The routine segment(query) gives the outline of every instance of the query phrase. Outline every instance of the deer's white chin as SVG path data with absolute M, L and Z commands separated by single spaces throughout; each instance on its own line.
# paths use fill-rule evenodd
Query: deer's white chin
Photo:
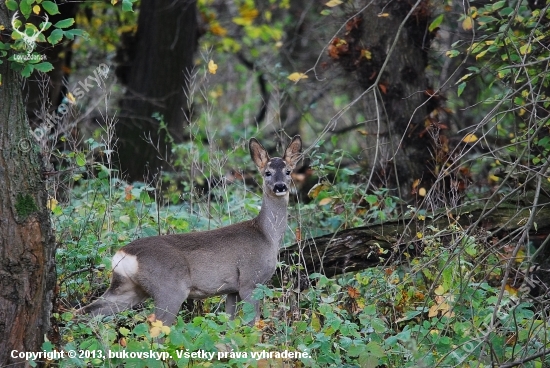
M 287 193 L 287 191 L 283 192 L 277 192 L 275 193 L 277 197 L 278 196 L 285 196 Z

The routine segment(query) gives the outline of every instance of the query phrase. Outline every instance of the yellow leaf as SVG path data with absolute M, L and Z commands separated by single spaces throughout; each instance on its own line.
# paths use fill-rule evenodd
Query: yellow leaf
M 421 197 L 425 197 L 427 192 L 426 193 L 426 189 L 423 187 L 419 189 L 418 193 Z
M 431 319 L 431 317 L 436 317 L 438 314 L 438 309 L 437 305 L 432 305 L 434 306 L 430 307 L 428 315 Z
M 515 296 L 517 296 L 518 290 L 519 289 L 514 288 L 511 286 L 507 284 L 505 285 L 505 289 L 510 295 Z
M 520 47 L 520 49 L 519 49 L 521 54 L 524 55 L 531 53 L 531 44 L 529 43 L 530 44 L 526 44 Z
M 427 217 L 423 215 L 419 215 L 417 216 L 420 221 L 424 221 L 426 218 Z
M 218 24 L 213 24 L 210 29 L 211 33 L 215 35 L 223 37 L 227 35 L 227 29 L 223 27 Z
M 466 16 L 466 17 L 462 23 L 462 28 L 467 31 L 472 29 L 473 27 L 473 20 L 471 16 Z
M 320 207 L 321 206 L 329 204 L 334 201 L 334 199 L 330 197 L 328 197 L 323 199 L 319 202 Z
M 292 81 L 296 83 L 302 79 L 306 79 L 308 78 L 306 74 L 297 72 L 293 72 L 295 73 L 290 74 L 287 78 Z
M 216 74 L 217 68 L 218 70 L 218 65 L 213 62 L 215 61 L 211 60 L 210 60 L 208 64 L 208 71 L 212 74 Z
M 159 327 L 159 328 L 163 326 L 163 325 L 162 321 L 158 320 L 156 320 L 149 323 L 154 327 Z
M 362 48 L 360 56 L 366 58 L 368 60 L 372 59 L 372 54 L 369 50 L 363 49 Z
M 161 332 L 161 328 L 155 326 L 150 329 L 150 336 L 154 338 L 159 336 Z
M 416 236 L 418 239 L 422 239 L 423 238 L 423 234 L 421 232 L 417 232 Z
M 239 10 L 239 12 L 242 18 L 253 20 L 254 19 L 258 16 L 259 13 L 258 10 L 253 7 L 246 5 L 244 6 L 242 6 Z
M 74 96 L 70 91 L 66 96 L 67 98 L 70 102 L 70 103 L 74 104 L 76 101 L 75 97 Z
M 47 201 L 47 208 L 51 210 L 52 212 L 57 206 L 58 202 L 55 198 L 51 197 L 49 197 Z
M 33 13 L 38 15 L 39 14 L 41 9 L 40 6 L 36 5 L 34 5 L 32 9 Z
M 171 331 L 169 326 L 163 326 L 162 325 L 161 330 L 165 335 L 168 335 L 170 332 Z
M 462 142 L 467 143 L 473 143 L 477 141 L 478 139 L 475 134 L 467 134 L 462 140 Z
M 334 7 L 339 5 L 343 3 L 341 0 L 331 0 L 324 4 L 329 7 Z
M 111 4 L 114 5 L 116 5 L 118 2 L 118 0 L 111 0 Z
M 382 13 L 378 14 L 378 17 L 388 17 L 389 15 L 389 13 Z
M 434 293 L 437 295 L 443 295 L 445 290 L 444 291 L 444 287 L 441 285 L 439 285 L 439 286 L 435 288 Z
M 488 51 L 488 49 L 486 50 L 484 50 L 477 54 L 476 56 L 476 60 L 477 60 L 483 57 Z
M 252 25 L 254 19 L 253 18 L 235 17 L 231 20 L 236 24 L 242 26 L 248 26 Z
M 311 188 L 308 193 L 308 197 L 312 198 L 313 199 L 317 198 L 318 195 L 323 191 L 329 188 L 329 185 L 325 183 L 318 183 Z
M 319 318 L 316 313 L 313 313 L 311 317 L 311 322 L 310 324 L 313 330 L 317 332 L 321 330 L 321 323 Z

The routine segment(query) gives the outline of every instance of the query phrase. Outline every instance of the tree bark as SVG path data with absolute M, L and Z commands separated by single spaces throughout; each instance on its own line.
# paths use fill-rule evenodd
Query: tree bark
M 22 82 L 20 77 L 10 70 L 8 61 L 4 60 L 0 67 L 3 82 L 0 86 L 0 337 L 0 366 L 22 366 L 25 362 L 11 358 L 11 351 L 32 352 L 40 351 L 44 336 L 48 329 L 55 281 L 55 270 L 54 259 L 55 245 L 47 203 L 47 195 L 45 183 L 41 178 L 43 162 L 37 145 L 32 141 L 22 97 Z M 8 11 L 4 3 L 0 1 L 0 24 L 10 24 Z
M 117 127 L 120 165 L 124 175 L 131 180 L 143 180 L 147 165 L 150 172 L 155 172 L 162 167 L 164 156 L 170 153 L 170 143 L 166 141 L 165 131 L 159 133 L 160 123 L 151 116 L 156 112 L 162 115 L 168 131 L 175 143 L 182 142 L 187 120 L 185 114 L 187 107 L 187 79 L 193 67 L 193 55 L 196 48 L 197 36 L 196 2 L 192 0 L 145 0 L 141 2 L 137 34 L 130 42 L 135 44 L 135 50 L 128 50 L 127 65 L 117 68 L 117 74 L 123 83 L 127 85 L 127 92 L 121 104 L 121 117 Z M 146 141 L 145 137 L 150 138 L 153 143 L 158 146 L 158 150 Z
M 356 1 L 356 2 L 342 31 L 331 42 L 328 48 L 329 56 L 347 72 L 350 80 L 350 86 L 357 86 L 353 98 L 357 98 L 365 117 L 364 129 L 365 147 L 364 155 L 366 168 L 374 173 L 371 177 L 371 183 L 376 187 L 398 187 L 400 191 L 397 195 L 402 198 L 407 198 L 411 193 L 412 182 L 416 179 L 431 177 L 430 134 L 421 134 L 424 129 L 424 122 L 430 111 L 430 104 L 426 104 L 428 84 L 425 71 L 428 64 L 428 52 L 430 38 L 427 28 L 430 15 L 426 1 L 421 1 L 419 5 L 414 1 Z

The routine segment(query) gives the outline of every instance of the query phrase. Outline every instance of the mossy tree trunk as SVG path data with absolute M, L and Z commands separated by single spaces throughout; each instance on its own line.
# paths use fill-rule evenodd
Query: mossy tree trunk
M 48 329 L 53 291 L 55 286 L 55 276 L 54 257 L 55 245 L 47 203 L 47 195 L 45 185 L 41 175 L 42 159 L 38 148 L 32 140 L 22 97 L 22 82 L 20 77 L 9 68 L 9 63 L 5 60 L 0 66 L 2 81 L 0 88 L 0 366 L 22 366 L 24 362 L 11 358 L 12 351 L 31 352 L 40 351 L 44 336 Z M 10 24 L 9 15 L 4 3 L 0 1 L 0 24 Z

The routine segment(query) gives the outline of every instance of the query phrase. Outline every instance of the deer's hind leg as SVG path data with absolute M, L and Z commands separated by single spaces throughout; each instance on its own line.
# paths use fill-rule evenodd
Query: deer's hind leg
M 149 295 L 129 278 L 119 274 L 115 270 L 112 277 L 111 284 L 107 291 L 98 299 L 89 305 L 77 310 L 77 314 L 82 314 L 89 313 L 95 316 L 98 315 L 110 315 L 130 308 L 144 301 Z
M 166 288 L 158 287 L 150 291 L 155 305 L 155 315 L 157 320 L 161 320 L 166 327 L 172 325 L 183 303 L 189 295 L 190 291 L 189 287 L 185 283 L 180 280 L 173 279 L 164 281 L 168 284 L 180 286 L 176 288 Z

